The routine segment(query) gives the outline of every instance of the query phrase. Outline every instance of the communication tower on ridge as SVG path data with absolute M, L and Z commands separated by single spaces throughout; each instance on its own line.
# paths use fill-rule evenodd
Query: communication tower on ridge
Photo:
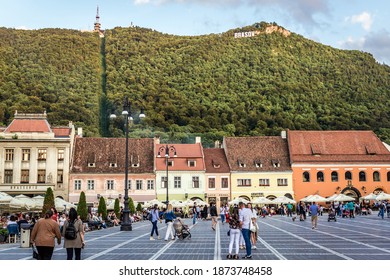
M 94 24 L 94 32 L 98 32 L 100 37 L 104 37 L 104 30 L 101 30 L 101 23 L 99 22 L 100 18 L 99 13 L 99 6 L 97 6 L 96 20 Z

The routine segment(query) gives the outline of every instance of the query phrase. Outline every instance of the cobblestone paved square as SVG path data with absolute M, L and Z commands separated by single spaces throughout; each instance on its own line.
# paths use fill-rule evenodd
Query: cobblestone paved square
M 327 222 L 327 216 L 319 217 L 318 230 L 312 230 L 310 220 L 294 222 L 286 216 L 277 216 L 257 219 L 260 230 L 256 250 L 252 250 L 253 260 L 336 260 L 343 259 L 366 260 L 390 260 L 390 218 L 380 219 L 375 213 L 370 216 L 358 216 L 354 219 L 341 218 L 334 222 Z M 219 223 L 216 231 L 211 230 L 211 221 L 199 221 L 193 226 L 189 219 L 184 222 L 191 227 L 192 239 L 164 241 L 166 228 L 165 224 L 158 224 L 161 240 L 149 240 L 151 225 L 148 221 L 133 224 L 133 231 L 127 232 L 120 232 L 120 226 L 86 233 L 86 247 L 82 252 L 82 259 L 97 260 L 225 260 L 228 253 L 229 238 L 227 235 L 228 225 Z M 31 260 L 31 248 L 20 248 L 19 244 L 7 244 L 0 244 L 0 260 Z M 53 260 L 66 260 L 66 253 L 61 244 L 54 249 Z M 245 250 L 240 250 L 240 257 L 245 256 Z

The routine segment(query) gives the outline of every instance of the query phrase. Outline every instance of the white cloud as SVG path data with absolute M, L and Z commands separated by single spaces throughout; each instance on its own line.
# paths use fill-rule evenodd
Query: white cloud
M 351 22 L 353 24 L 361 24 L 364 30 L 368 31 L 370 30 L 373 23 L 373 18 L 371 14 L 367 12 L 364 12 L 358 15 L 354 15 L 350 17 L 347 17 L 346 20 L 347 22 Z
M 149 0 L 134 0 L 134 4 L 137 5 L 149 4 L 151 1 Z

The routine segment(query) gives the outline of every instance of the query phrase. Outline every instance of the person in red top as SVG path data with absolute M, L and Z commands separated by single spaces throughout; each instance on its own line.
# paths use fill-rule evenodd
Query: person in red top
M 49 210 L 51 210 L 53 214 L 51 218 L 57 223 L 59 224 L 59 220 L 58 213 L 55 207 L 53 207 Z

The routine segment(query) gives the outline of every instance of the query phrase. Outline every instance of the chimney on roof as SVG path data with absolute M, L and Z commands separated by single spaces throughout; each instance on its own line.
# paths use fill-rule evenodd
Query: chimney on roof
M 221 148 L 221 144 L 219 140 L 216 140 L 215 143 L 215 148 Z
M 77 130 L 77 135 L 80 137 L 84 136 L 83 135 L 83 131 L 82 127 L 78 127 Z
M 156 145 L 160 144 L 160 138 L 161 137 L 157 136 L 153 139 L 155 140 L 155 144 L 158 144 Z
M 286 139 L 287 138 L 287 134 L 285 130 L 283 130 L 282 132 L 281 130 L 281 135 L 282 139 Z
M 196 136 L 195 139 L 195 141 L 196 145 L 197 143 L 201 143 L 201 137 L 200 136 Z

